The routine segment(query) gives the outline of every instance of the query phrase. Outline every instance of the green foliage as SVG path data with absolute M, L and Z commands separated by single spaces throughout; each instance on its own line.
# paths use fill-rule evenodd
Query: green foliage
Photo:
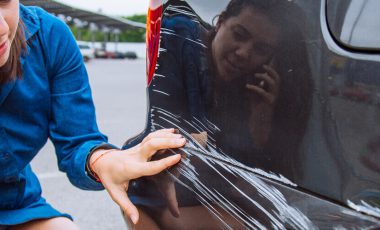
M 129 42 L 145 42 L 145 32 L 146 30 L 142 28 L 136 28 L 138 29 L 129 30 L 121 34 L 120 39 L 121 40 Z
M 88 28 L 79 28 L 73 25 L 69 25 L 70 28 L 72 32 L 76 39 L 86 41 L 92 41 L 92 37 L 93 35 L 94 37 L 94 41 L 100 42 L 105 41 L 105 36 L 101 31 L 97 31 L 92 35 L 92 34 Z M 119 35 L 119 42 L 145 42 L 145 28 L 134 28 L 136 29 L 131 29 L 126 31 L 122 31 Z M 143 15 L 135 15 L 123 17 L 124 18 L 133 21 L 137 22 L 146 23 L 146 14 L 141 14 Z M 110 34 L 108 34 L 107 41 L 114 41 L 114 37 Z
M 133 21 L 142 23 L 146 23 L 146 21 L 147 15 L 145 14 L 139 15 L 135 14 L 135 15 L 123 17 L 123 18 Z

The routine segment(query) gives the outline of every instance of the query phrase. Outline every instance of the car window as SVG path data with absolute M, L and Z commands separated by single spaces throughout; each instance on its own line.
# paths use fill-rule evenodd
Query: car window
M 337 41 L 344 46 L 354 49 L 363 50 L 373 50 L 380 51 L 380 1 L 376 0 L 328 0 L 326 9 L 327 11 L 327 18 L 329 27 L 332 34 Z

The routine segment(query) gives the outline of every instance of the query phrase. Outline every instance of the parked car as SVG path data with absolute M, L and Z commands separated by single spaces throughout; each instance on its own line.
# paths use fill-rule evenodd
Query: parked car
M 95 52 L 95 56 L 96 58 L 113 59 L 124 59 L 125 57 L 124 53 L 117 51 L 108 51 L 104 49 L 96 49 Z
M 362 155 L 372 142 L 380 139 L 380 107 L 365 101 L 367 97 L 354 102 L 330 93 L 331 88 L 344 88 L 358 83 L 372 89 L 370 93 L 378 95 L 380 91 L 380 39 L 379 21 L 380 1 L 312 0 L 169 0 L 165 1 L 151 0 L 147 23 L 147 81 L 148 101 L 146 130 L 125 142 L 124 149 L 138 144 L 149 132 L 163 128 L 175 127 L 188 141 L 185 147 L 158 153 L 152 160 L 179 152 L 183 157 L 179 164 L 156 176 L 141 178 L 130 183 L 128 195 L 140 211 L 140 223 L 149 229 L 380 229 L 380 175 L 378 170 L 380 163 L 375 150 L 368 155 Z M 331 63 L 335 59 L 341 60 L 342 66 Z M 379 68 L 366 68 L 369 64 Z
M 127 51 L 126 53 L 125 51 L 124 57 L 128 59 L 137 59 L 137 55 L 136 52 L 132 51 Z
M 124 53 L 123 53 L 119 51 L 112 51 L 107 52 L 107 54 L 108 58 L 117 59 L 124 59 L 125 57 Z
M 95 48 L 95 57 L 98 58 L 108 58 L 106 50 L 97 48 L 96 50 Z
M 354 86 L 356 87 L 349 87 L 342 90 L 342 96 L 350 100 L 364 102 L 370 102 L 371 98 L 371 93 L 363 88 L 358 86 Z
M 77 42 L 77 43 L 79 47 L 81 53 L 85 62 L 89 61 L 89 60 L 94 58 L 94 51 L 90 46 L 88 43 L 80 41 Z

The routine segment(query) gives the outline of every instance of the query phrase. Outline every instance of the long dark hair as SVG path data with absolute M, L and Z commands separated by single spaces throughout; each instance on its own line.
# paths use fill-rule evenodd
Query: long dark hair
M 22 68 L 20 60 L 21 55 L 25 51 L 26 47 L 26 42 L 24 33 L 25 29 L 23 22 L 20 20 L 18 24 L 18 27 L 16 32 L 15 37 L 11 45 L 9 57 L 6 63 L 1 67 L 0 68 L 0 85 L 16 79 L 17 77 L 21 77 L 22 75 Z
M 311 108 L 313 86 L 312 81 L 304 35 L 306 21 L 302 11 L 293 3 L 286 0 L 231 0 L 224 11 L 218 16 L 218 20 L 226 20 L 231 17 L 236 16 L 245 8 L 252 7 L 267 16 L 270 21 L 280 29 L 280 43 L 278 48 L 275 52 L 275 60 L 274 69 L 279 73 L 281 80 L 278 97 L 274 109 L 272 126 L 269 138 L 262 151 L 268 159 L 272 159 L 265 163 L 259 163 L 264 169 L 281 173 L 293 180 L 297 174 L 296 165 L 300 160 L 299 148 L 306 130 L 307 123 Z M 216 34 L 215 27 L 209 31 L 207 41 L 209 48 L 211 44 Z M 211 58 L 210 54 L 207 55 Z

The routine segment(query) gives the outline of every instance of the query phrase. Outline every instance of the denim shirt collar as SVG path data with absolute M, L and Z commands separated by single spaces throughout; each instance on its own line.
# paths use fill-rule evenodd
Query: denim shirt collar
M 25 26 L 25 30 L 24 32 L 26 40 L 27 40 L 33 36 L 40 28 L 40 21 L 36 13 L 33 8 L 30 7 L 28 8 L 21 4 L 20 5 L 20 18 L 23 22 Z
M 24 32 L 26 41 L 27 41 L 34 35 L 35 35 L 40 28 L 40 21 L 36 13 L 32 7 L 28 8 L 21 4 L 20 5 L 20 18 L 23 22 L 25 26 L 25 30 Z M 13 88 L 17 80 L 14 80 L 2 85 L 0 85 L 0 105 L 3 105 L 2 104 L 6 98 Z M 23 64 L 24 60 L 24 58 L 22 55 L 20 62 L 21 60 L 21 64 Z M 28 45 L 26 49 L 29 49 Z

